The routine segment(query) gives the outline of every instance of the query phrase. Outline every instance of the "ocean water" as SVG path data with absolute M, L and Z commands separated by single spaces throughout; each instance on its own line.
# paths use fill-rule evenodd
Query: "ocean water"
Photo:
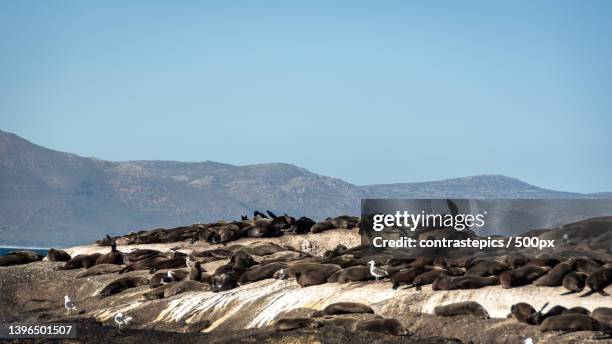
M 36 252 L 42 255 L 46 256 L 48 249 L 44 248 L 30 248 L 24 247 L 26 248 L 6 247 L 0 247 L 0 256 L 5 254 L 9 252 L 23 250 L 28 250 Z

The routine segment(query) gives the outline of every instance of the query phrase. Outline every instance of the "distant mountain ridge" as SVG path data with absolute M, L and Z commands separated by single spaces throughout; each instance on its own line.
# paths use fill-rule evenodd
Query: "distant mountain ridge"
M 51 150 L 34 144 L 14 134 L 0 131 L 0 245 L 69 245 L 91 242 L 107 233 L 118 234 L 145 228 L 170 227 L 187 224 L 237 218 L 256 209 L 271 209 L 277 212 L 308 216 L 317 219 L 344 214 L 359 214 L 360 198 L 434 198 L 439 197 L 468 198 L 610 198 L 611 193 L 581 194 L 546 190 L 506 176 L 489 175 L 450 179 L 441 181 L 357 186 L 337 178 L 322 176 L 293 165 L 281 163 L 237 166 L 215 162 L 138 161 L 112 162 Z

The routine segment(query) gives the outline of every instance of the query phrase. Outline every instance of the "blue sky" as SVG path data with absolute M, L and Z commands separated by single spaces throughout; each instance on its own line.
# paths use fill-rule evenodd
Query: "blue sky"
M 531 1 L 315 2 L 197 2 L 109 1 L 99 2 L 1 1 L 0 10 L 0 127 L 49 148 L 111 160 L 149 159 L 191 161 L 210 160 L 235 164 L 286 162 L 357 184 L 420 181 L 489 173 L 510 175 L 543 187 L 582 192 L 612 190 L 612 20 L 612 1 Z

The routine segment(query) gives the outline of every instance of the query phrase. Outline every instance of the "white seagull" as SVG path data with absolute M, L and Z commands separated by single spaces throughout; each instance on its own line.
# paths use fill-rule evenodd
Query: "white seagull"
M 372 260 L 367 263 L 370 265 L 370 272 L 372 276 L 374 276 L 377 282 L 379 278 L 388 276 L 388 272 L 380 268 L 378 268 L 375 266 L 375 262 Z
M 68 295 L 65 295 L 64 301 L 64 305 L 67 311 L 68 316 L 72 310 L 76 310 L 76 304 L 73 302 L 71 300 Z
M 132 319 L 133 321 L 133 318 L 129 316 L 124 316 L 122 312 L 120 312 L 115 315 L 114 320 L 115 322 L 118 326 L 119 331 L 121 331 L 122 327 L 123 326 L 127 326 Z
M 162 284 L 166 284 L 171 283 L 175 281 L 174 271 L 168 271 L 166 275 L 160 282 Z

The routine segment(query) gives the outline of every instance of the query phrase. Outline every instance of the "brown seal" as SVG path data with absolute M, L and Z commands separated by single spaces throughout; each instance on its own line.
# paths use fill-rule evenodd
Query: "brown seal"
M 139 287 L 140 286 L 149 284 L 149 279 L 142 277 L 135 277 L 129 276 L 131 277 L 122 277 L 109 283 L 101 290 L 99 294 L 104 297 L 107 297 L 131 288 Z
M 234 288 L 238 286 L 238 283 L 236 274 L 229 272 L 223 273 L 216 273 L 212 275 L 210 284 L 213 292 L 217 292 L 229 290 Z
M 302 263 L 298 263 L 290 266 L 286 269 L 284 269 L 286 277 L 294 277 L 302 287 L 313 285 L 326 283 L 329 277 L 336 272 L 341 271 L 341 267 L 335 264 Z
M 165 284 L 151 290 L 142 294 L 141 298 L 145 301 L 150 300 L 162 299 L 164 296 L 165 290 L 171 286 L 171 284 Z
M 67 261 L 64 266 L 57 268 L 60 270 L 68 270 L 72 269 L 85 268 L 87 269 L 95 265 L 96 265 L 96 260 L 101 256 L 100 252 L 88 255 L 82 254 L 74 257 Z
M 177 258 L 173 258 L 163 259 L 158 261 L 153 264 L 152 265 L 149 270 L 151 274 L 152 273 L 156 272 L 158 270 L 175 268 L 186 267 L 186 258 L 184 257 L 175 257 Z
M 392 283 L 392 288 L 397 289 L 400 285 L 405 284 L 412 284 L 415 278 L 420 275 L 426 272 L 434 270 L 432 267 L 422 267 L 420 268 L 412 268 L 408 270 L 400 271 L 392 275 L 390 279 Z
M 369 313 L 373 314 L 374 312 L 372 308 L 364 304 L 352 302 L 340 302 L 336 303 L 333 303 L 327 306 L 323 310 L 312 313 L 312 317 L 321 317 L 327 315 L 352 314 L 350 313 Z
M 382 333 L 388 334 L 396 336 L 404 336 L 409 335 L 408 330 L 396 319 L 374 319 L 368 320 L 360 321 L 355 328 L 356 331 L 364 331 Z
M 537 314 L 536 313 L 537 319 L 537 324 L 541 324 L 543 320 L 552 316 L 554 316 L 563 314 L 563 312 L 567 310 L 567 308 L 560 305 L 557 305 L 553 307 L 545 313 L 543 313 L 544 307 L 545 309 L 548 304 L 547 302 Z
M 255 266 L 243 273 L 240 277 L 239 281 L 240 285 L 267 279 L 273 278 L 274 274 L 279 270 L 287 268 L 289 264 L 281 262 L 272 263 L 261 266 Z
M 484 261 L 479 263 L 472 267 L 467 270 L 466 275 L 480 276 L 485 277 L 494 275 L 498 275 L 507 270 L 508 270 L 508 264 L 494 260 L 490 261 Z
M 42 260 L 44 257 L 32 251 L 14 251 L 0 257 L 0 266 L 5 266 L 20 265 Z
M 96 261 L 96 265 L 101 264 L 115 264 L 119 265 L 123 264 L 123 253 L 117 250 L 117 245 L 116 243 L 113 239 L 111 242 L 111 251 L 98 257 Z
M 66 251 L 52 248 L 48 250 L 47 254 L 47 258 L 49 261 L 56 262 L 65 262 L 70 261 L 71 257 Z
M 547 313 L 543 313 L 544 309 L 549 305 L 546 302 L 539 311 L 536 311 L 530 304 L 521 302 L 521 303 L 514 304 L 511 308 L 511 316 L 520 322 L 522 322 L 531 325 L 539 325 L 545 319 L 551 316 L 562 314 L 566 309 L 565 307 L 561 306 L 556 306 L 550 309 Z
M 164 254 L 158 250 L 148 249 L 137 249 L 130 252 L 124 254 L 124 263 L 128 265 L 142 261 L 154 259 L 154 258 L 164 256 Z
M 363 281 L 372 280 L 376 278 L 370 273 L 370 268 L 363 266 L 353 266 L 340 271 L 337 278 L 337 282 L 342 283 L 357 281 Z
M 604 290 L 612 283 L 612 266 L 607 268 L 602 268 L 592 273 L 586 280 L 586 286 L 590 288 L 590 291 L 581 295 L 581 297 L 585 297 L 590 295 L 596 292 L 604 296 L 610 295 Z
M 539 257 L 531 260 L 525 265 L 530 266 L 537 266 L 544 267 L 548 266 L 548 267 L 552 268 L 557 265 L 560 261 L 560 260 L 554 257 L 550 257 L 540 256 Z
M 196 281 L 192 280 L 185 280 L 169 284 L 169 287 L 165 288 L 164 293 L 164 298 L 166 298 L 182 293 L 189 291 L 211 291 L 210 285 Z
M 185 267 L 186 265 L 186 257 L 171 258 L 167 258 L 163 256 L 156 255 L 154 258 L 147 260 L 142 260 L 128 265 L 119 272 L 121 274 L 130 271 L 145 270 L 149 270 L 150 273 L 154 273 L 158 270 Z
M 329 324 L 333 326 L 341 327 L 349 331 L 355 331 L 357 325 L 361 320 L 357 318 L 347 317 L 334 317 L 331 319 L 322 319 L 321 322 L 325 324 Z
M 546 273 L 552 269 L 548 266 L 526 265 L 515 270 L 507 271 L 503 272 L 500 276 L 500 282 L 503 288 L 507 289 L 509 288 L 521 286 L 526 285 L 531 283 L 538 278 Z
M 448 276 L 444 276 L 437 279 L 432 285 L 432 290 L 446 290 L 469 289 L 476 289 L 481 288 L 487 286 L 491 286 L 499 284 L 499 278 L 496 276 L 483 277 L 477 276 L 458 276 L 454 277 Z
M 107 274 L 111 273 L 115 273 L 121 270 L 122 268 L 123 267 L 115 264 L 99 264 L 101 265 L 96 265 L 84 271 L 79 272 L 76 276 L 78 278 L 88 277 L 93 276 Z
M 574 258 L 574 260 L 576 264 L 576 269 L 578 272 L 582 272 L 587 274 L 591 274 L 596 271 L 603 267 L 591 259 L 583 258 Z
M 274 327 L 275 331 L 285 331 L 308 327 L 313 328 L 319 327 L 321 324 L 317 320 L 310 318 L 290 318 L 286 319 L 280 319 L 275 323 Z
M 521 302 L 511 306 L 511 314 L 513 318 L 522 323 L 531 325 L 535 325 L 538 323 L 537 318 L 536 310 L 528 303 Z
M 609 334 L 611 331 L 610 327 L 606 324 L 602 323 L 587 315 L 575 313 L 568 314 L 564 314 L 550 317 L 544 320 L 540 326 L 540 331 L 601 331 Z
M 299 272 L 295 273 L 296 280 L 301 287 L 307 287 L 309 286 L 323 284 L 328 282 L 328 278 L 335 272 L 328 270 L 307 270 L 301 273 Z
M 413 283 L 412 283 L 416 290 L 421 290 L 422 285 L 428 285 L 433 283 L 437 279 L 444 276 L 448 276 L 449 274 L 447 270 L 439 269 L 434 269 L 434 270 L 423 273 L 414 278 Z
M 458 302 L 440 306 L 434 307 L 434 314 L 437 316 L 450 316 L 465 315 L 469 315 L 485 319 L 489 319 L 489 314 L 483 306 L 478 303 L 474 301 L 465 301 L 463 302 Z
M 579 306 L 575 307 L 573 307 L 565 310 L 561 313 L 564 314 L 581 314 L 590 315 L 591 312 L 587 309 L 583 307 Z
M 538 278 L 534 283 L 536 286 L 540 286 L 557 287 L 562 285 L 564 277 L 575 269 L 576 265 L 575 261 L 572 259 L 564 262 L 559 263 L 544 275 Z
M 602 323 L 612 326 L 612 308 L 608 307 L 601 307 L 594 309 L 590 316 L 595 319 Z
M 588 276 L 587 274 L 582 272 L 572 271 L 565 276 L 562 283 L 565 288 L 569 291 L 561 294 L 561 295 L 565 295 L 583 291 L 586 284 L 586 280 Z

